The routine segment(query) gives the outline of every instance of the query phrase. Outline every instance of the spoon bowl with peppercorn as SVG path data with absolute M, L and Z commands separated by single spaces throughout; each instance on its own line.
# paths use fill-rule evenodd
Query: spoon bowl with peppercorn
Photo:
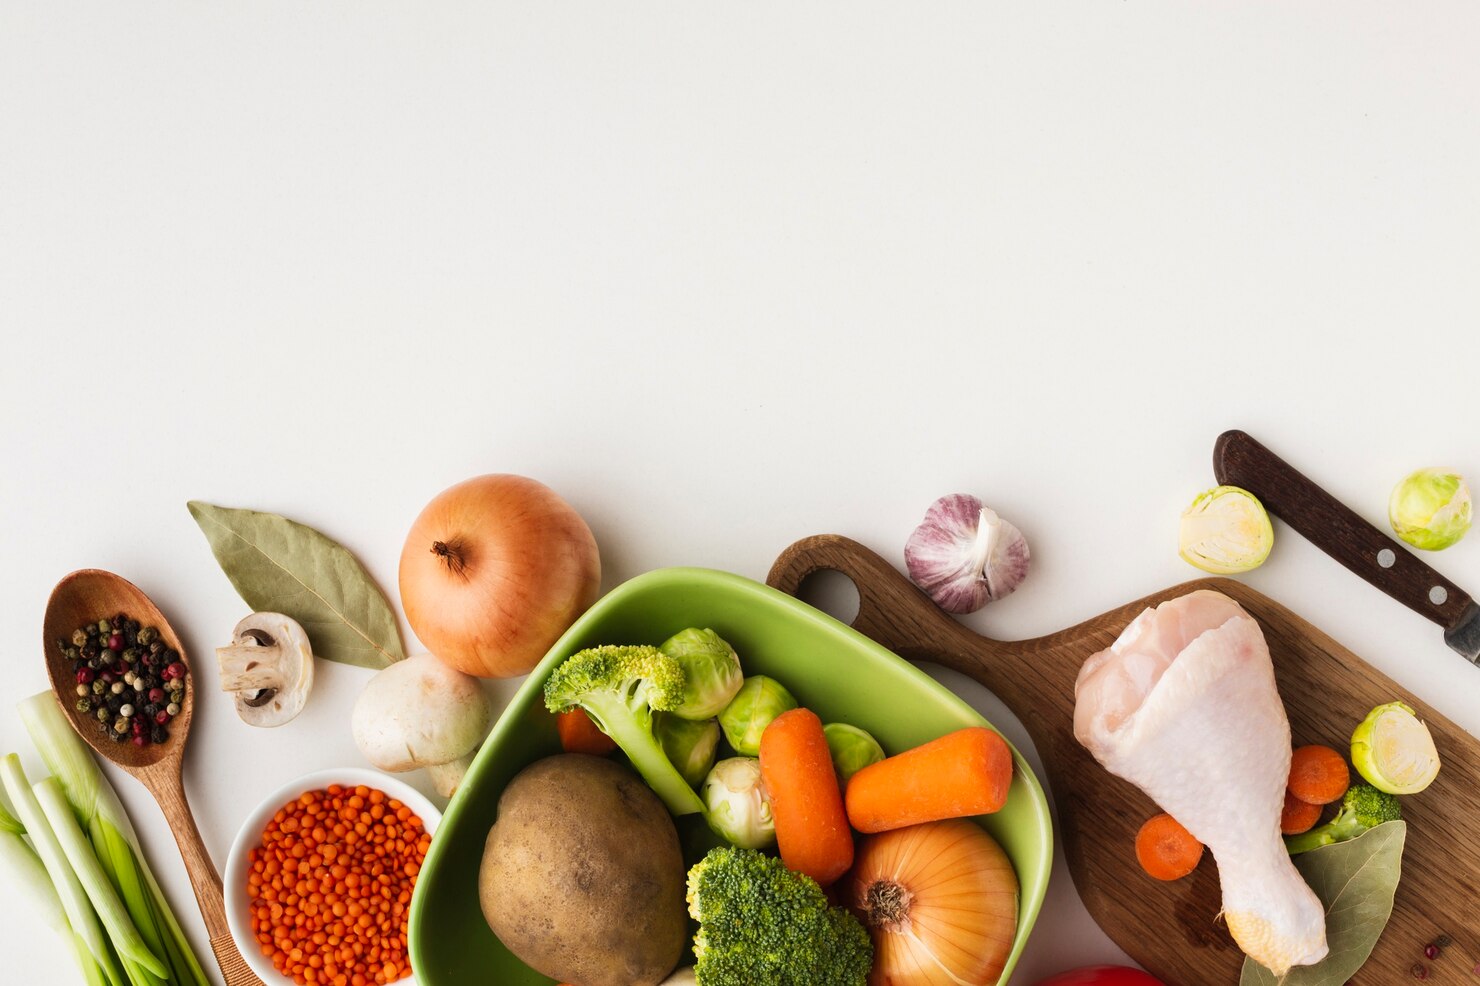
M 152 794 L 175 835 L 227 986 L 262 986 L 238 953 L 225 916 L 221 879 L 208 854 L 190 810 L 182 783 L 183 756 L 193 711 L 194 689 L 189 659 L 177 633 L 146 594 L 128 580 L 107 571 L 86 568 L 67 575 L 53 588 L 43 621 L 46 664 L 53 691 L 77 733 L 99 755 L 135 777 Z

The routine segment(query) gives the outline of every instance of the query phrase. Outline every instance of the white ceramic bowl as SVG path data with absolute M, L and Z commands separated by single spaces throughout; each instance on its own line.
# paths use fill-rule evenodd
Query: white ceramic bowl
M 269 821 L 277 811 L 307 791 L 322 790 L 335 783 L 349 787 L 362 785 L 383 791 L 388 797 L 401 801 L 422 820 L 426 832 L 434 835 L 441 819 L 441 811 L 421 793 L 395 777 L 371 769 L 354 767 L 329 769 L 306 774 L 274 790 L 246 817 L 233 841 L 223 875 L 225 910 L 233 939 L 247 964 L 266 986 L 293 986 L 293 980 L 279 973 L 263 954 L 251 926 L 247 885 L 250 851 L 259 844 Z M 398 980 L 396 986 L 415 986 L 415 975 Z

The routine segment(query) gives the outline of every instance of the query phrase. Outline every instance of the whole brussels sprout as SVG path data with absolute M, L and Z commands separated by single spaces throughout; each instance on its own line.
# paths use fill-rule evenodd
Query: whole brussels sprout
M 1452 546 L 1464 537 L 1472 523 L 1472 502 L 1470 490 L 1463 477 L 1448 470 L 1431 468 L 1416 471 L 1403 480 L 1393 491 L 1389 506 L 1390 521 L 1396 534 L 1410 544 L 1423 550 L 1441 550 Z
M 824 734 L 840 784 L 845 787 L 849 779 L 861 769 L 886 758 L 881 746 L 867 731 L 852 725 L 840 723 L 832 723 L 824 726 Z
M 720 735 L 719 724 L 713 719 L 699 721 L 684 719 L 673 714 L 664 713 L 657 716 L 656 733 L 668 758 L 692 787 L 702 782 L 715 761 Z
M 746 757 L 758 757 L 761 737 L 768 725 L 782 713 L 798 707 L 798 703 L 786 688 L 774 679 L 761 675 L 754 675 L 744 679 L 742 687 L 720 714 L 719 720 L 726 739 L 733 750 Z
M 683 703 L 670 711 L 684 719 L 701 720 L 712 718 L 728 705 L 742 686 L 744 680 L 738 656 L 732 647 L 711 629 L 688 628 L 677 633 L 658 647 L 663 653 L 683 664 L 687 681 Z

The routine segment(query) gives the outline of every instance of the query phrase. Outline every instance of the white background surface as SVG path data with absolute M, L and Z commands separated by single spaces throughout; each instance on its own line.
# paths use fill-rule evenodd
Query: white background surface
M 761 578 L 782 547 L 811 532 L 846 532 L 894 557 L 934 496 L 974 490 L 1027 532 L 1036 568 L 1020 592 L 969 622 L 1000 637 L 1046 633 L 1196 573 L 1176 557 L 1176 514 L 1211 479 L 1210 447 L 1225 427 L 1249 428 L 1370 519 L 1381 520 L 1389 487 L 1411 468 L 1447 462 L 1480 479 L 1480 417 L 1474 396 L 1480 322 L 1480 10 L 1471 4 L 748 4 L 10 3 L 0 7 L 0 368 L 0 616 L 8 633 L 3 680 L 14 697 L 45 685 L 36 638 L 48 589 L 71 568 L 98 565 L 127 575 L 155 596 L 202 665 L 244 611 L 183 506 L 189 497 L 286 513 L 342 540 L 392 592 L 403 534 L 425 500 L 480 471 L 525 472 L 554 486 L 586 515 L 602 546 L 607 587 L 652 567 L 697 563 Z M 185 781 L 207 844 L 220 862 L 238 822 L 262 795 L 298 771 L 359 762 L 346 722 L 365 671 L 324 664 L 305 714 L 279 731 L 252 731 L 202 687 Z M 1280 527 L 1275 555 L 1249 578 L 1474 732 L 1479 679 L 1427 625 Z M 1061 869 L 1016 982 L 1120 954 L 1094 929 Z M 0 929 L 8 982 L 72 982 L 63 955 L 11 896 Z M 159 873 L 209 959 L 183 871 L 158 813 L 131 779 L 116 778 Z M 1480 586 L 1480 535 L 1434 560 L 1460 585 Z M 0 749 L 28 746 L 9 712 L 0 716 Z

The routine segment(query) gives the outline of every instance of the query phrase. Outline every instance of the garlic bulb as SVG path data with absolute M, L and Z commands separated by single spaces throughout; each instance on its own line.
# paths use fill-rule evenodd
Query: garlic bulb
M 905 559 L 910 578 L 942 608 L 951 613 L 970 613 L 1012 592 L 1027 574 L 1031 555 L 1026 540 L 1017 528 L 1002 519 L 973 495 L 953 494 L 940 498 L 929 508 L 923 522 L 912 534 L 905 548 Z

